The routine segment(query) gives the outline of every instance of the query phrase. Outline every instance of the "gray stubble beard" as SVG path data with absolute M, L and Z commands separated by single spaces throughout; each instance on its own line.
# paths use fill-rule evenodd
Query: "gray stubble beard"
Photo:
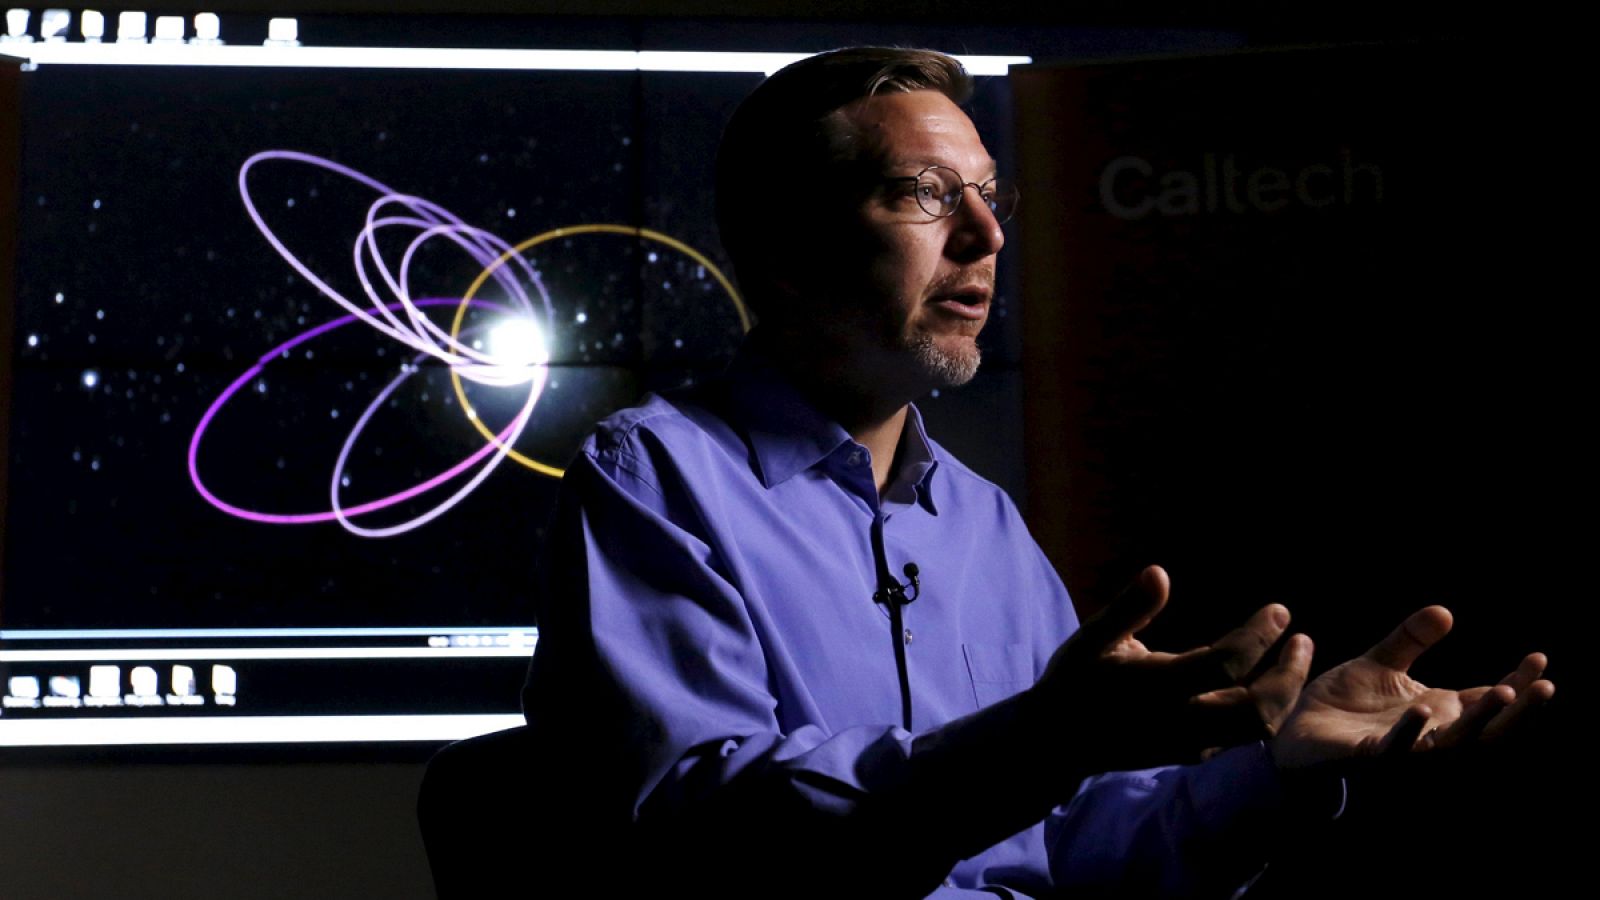
M 909 338 L 909 347 L 920 368 L 936 382 L 936 387 L 958 387 L 966 384 L 974 378 L 981 362 L 981 352 L 974 341 L 969 352 L 945 352 L 939 348 L 932 335 L 924 332 Z

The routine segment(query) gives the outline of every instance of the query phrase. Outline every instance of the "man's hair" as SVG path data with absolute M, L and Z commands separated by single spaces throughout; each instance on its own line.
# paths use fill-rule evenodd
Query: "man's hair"
M 720 236 L 751 307 L 759 314 L 766 311 L 769 289 L 765 276 L 781 263 L 785 250 L 804 240 L 809 210 L 784 208 L 784 185 L 800 184 L 787 195 L 798 199 L 826 197 L 828 179 L 857 157 L 856 137 L 835 113 L 856 100 L 885 93 L 936 90 L 960 105 L 972 96 L 972 80 L 958 60 L 931 50 L 856 46 L 815 55 L 787 66 L 762 82 L 738 107 L 724 131 L 716 162 L 716 211 Z

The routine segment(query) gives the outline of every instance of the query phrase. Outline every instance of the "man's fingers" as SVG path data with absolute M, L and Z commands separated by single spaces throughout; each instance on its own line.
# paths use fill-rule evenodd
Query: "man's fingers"
M 1542 653 L 1529 653 L 1499 684 L 1512 689 L 1516 694 L 1515 701 L 1499 710 L 1478 736 L 1482 740 L 1491 741 L 1497 739 L 1518 723 L 1526 714 L 1547 702 L 1554 694 L 1554 683 L 1541 678 L 1548 664 L 1548 658 Z
M 1277 663 L 1253 682 L 1250 687 L 1269 733 L 1276 734 L 1278 727 L 1297 700 L 1308 678 L 1313 652 L 1312 641 L 1307 635 L 1298 634 L 1291 637 L 1280 651 Z
M 1308 677 L 1312 654 L 1312 641 L 1304 634 L 1291 637 L 1280 651 L 1277 661 L 1271 668 L 1247 685 L 1235 685 L 1198 694 L 1191 699 L 1192 704 L 1203 707 L 1222 706 L 1247 700 L 1259 707 L 1266 704 L 1281 708 L 1292 706 Z
M 1164 570 L 1157 566 L 1149 566 L 1109 605 L 1084 623 L 1074 638 L 1092 652 L 1111 651 L 1124 638 L 1144 628 L 1164 607 L 1169 593 L 1170 583 Z
M 1541 653 L 1530 653 L 1523 659 L 1515 670 L 1504 678 L 1500 683 L 1509 686 L 1520 696 L 1528 687 L 1541 677 L 1547 665 L 1547 657 Z
M 1412 749 L 1421 735 L 1426 724 L 1433 714 L 1431 708 L 1425 705 L 1409 707 L 1376 746 L 1378 755 L 1404 754 Z
M 1453 622 L 1450 612 L 1441 606 L 1430 606 L 1412 614 L 1384 639 L 1367 651 L 1366 658 L 1382 666 L 1403 672 L 1425 651 L 1444 636 L 1451 628 Z
M 1149 566 L 1112 603 L 1090 618 L 1056 650 L 1039 683 L 1046 692 L 1059 693 L 1082 686 L 1080 679 L 1084 667 L 1106 664 L 1117 665 L 1147 659 L 1151 654 L 1132 634 L 1147 625 L 1164 606 L 1168 596 L 1169 584 L 1166 574 L 1159 566 Z M 1123 683 L 1121 690 L 1128 690 L 1132 683 Z
M 1254 669 L 1271 646 L 1277 642 L 1289 624 L 1290 614 L 1287 608 L 1278 604 L 1271 604 L 1259 610 L 1242 626 L 1228 633 L 1212 645 L 1212 651 L 1218 655 L 1218 661 L 1234 681 L 1241 679 Z
M 1272 732 L 1256 700 L 1249 689 L 1242 685 L 1197 695 L 1190 700 L 1184 718 L 1184 726 L 1193 745 L 1227 747 L 1270 737 Z
M 1515 701 L 1515 692 L 1507 685 L 1498 685 L 1484 691 L 1473 699 L 1458 718 L 1442 730 L 1435 729 L 1424 736 L 1424 745 L 1429 749 L 1443 749 L 1461 745 L 1476 740 L 1494 718 Z
M 1289 611 L 1281 605 L 1273 604 L 1259 610 L 1243 625 L 1227 634 L 1209 646 L 1184 653 L 1172 658 L 1166 669 L 1164 686 L 1176 696 L 1189 696 L 1225 688 L 1238 682 L 1253 670 L 1267 651 L 1281 636 L 1289 621 Z
M 1192 707 L 1209 710 L 1219 710 L 1225 708 L 1252 703 L 1249 689 L 1243 686 L 1237 686 L 1211 691 L 1191 697 L 1190 703 Z
M 1196 731 L 1204 741 L 1226 746 L 1273 736 L 1296 701 L 1309 673 L 1312 651 L 1311 639 L 1303 635 L 1294 635 L 1283 647 L 1275 665 L 1248 685 L 1237 685 L 1196 695 L 1190 701 L 1189 712 Z
M 1509 706 L 1501 710 L 1485 727 L 1480 736 L 1482 740 L 1489 741 L 1498 739 L 1554 696 L 1555 686 L 1551 681 L 1541 679 L 1535 681 L 1517 694 L 1516 700 Z

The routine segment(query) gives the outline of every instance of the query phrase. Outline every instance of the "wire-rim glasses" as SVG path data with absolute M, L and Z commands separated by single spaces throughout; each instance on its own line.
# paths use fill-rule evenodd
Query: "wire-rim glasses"
M 1011 179 L 996 177 L 981 183 L 968 182 L 954 169 L 939 165 L 930 165 L 914 176 L 901 176 L 885 178 L 889 182 L 912 182 L 914 198 L 923 211 L 937 218 L 949 217 L 959 209 L 968 186 L 974 188 L 999 223 L 1004 224 L 1015 214 L 1020 194 Z

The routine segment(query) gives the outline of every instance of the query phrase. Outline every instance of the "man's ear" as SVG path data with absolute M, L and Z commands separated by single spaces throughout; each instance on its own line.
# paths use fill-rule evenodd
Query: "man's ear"
M 786 252 L 776 243 L 764 247 L 759 260 L 758 277 L 751 282 L 749 293 L 759 293 L 759 301 L 756 305 L 763 310 L 768 321 L 773 321 L 782 317 L 784 309 L 791 308 L 817 289 L 807 278 L 813 271 L 798 254 Z M 797 235 L 789 240 L 799 239 Z
M 765 286 L 768 299 L 767 306 L 781 308 L 798 301 L 805 293 L 803 282 L 799 277 L 786 275 L 774 275 L 769 278 Z

